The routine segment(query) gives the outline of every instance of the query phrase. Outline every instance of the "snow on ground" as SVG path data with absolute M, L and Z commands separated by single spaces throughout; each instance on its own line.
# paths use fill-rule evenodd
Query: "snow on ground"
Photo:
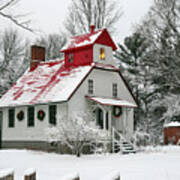
M 82 180 L 100 180 L 107 176 L 114 171 L 119 171 L 121 176 L 121 180 L 180 180 L 180 147 L 175 147 L 171 146 L 169 147 L 157 147 L 155 148 L 151 147 L 145 148 L 145 151 L 134 154 L 126 155 L 117 154 L 91 155 L 85 155 L 80 158 L 70 155 L 61 155 L 53 153 L 48 153 L 36 151 L 20 150 L 0 150 L 0 170 L 8 168 L 14 168 L 15 172 L 15 180 L 20 180 L 27 169 L 31 168 L 35 168 L 37 171 L 37 179 L 42 180 L 60 180 L 64 175 L 71 174 L 75 172 L 79 173 Z

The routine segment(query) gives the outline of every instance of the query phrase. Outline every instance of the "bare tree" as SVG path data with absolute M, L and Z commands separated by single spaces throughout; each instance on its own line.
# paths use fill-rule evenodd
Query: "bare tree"
M 66 43 L 66 39 L 65 36 L 57 34 L 48 34 L 50 35 L 40 37 L 40 38 L 36 40 L 36 44 L 42 46 L 46 48 L 46 59 L 49 60 L 60 58 L 64 57 L 63 56 L 63 55 L 64 54 L 60 53 L 60 51 L 65 44 Z
M 91 24 L 94 24 L 97 29 L 99 29 L 105 27 L 111 32 L 114 32 L 115 28 L 115 25 L 119 20 L 122 13 L 121 9 L 117 6 L 119 6 L 118 1 L 112 0 L 72 0 L 71 5 L 69 9 L 69 12 L 66 19 L 65 26 L 66 30 L 72 35 L 88 32 Z
M 31 32 L 33 32 L 33 30 L 29 27 L 30 21 L 31 20 L 24 20 L 25 15 L 15 14 L 12 13 L 12 10 L 14 10 L 14 8 L 20 0 L 0 0 L 0 16 L 9 20 L 19 27 Z
M 27 41 L 23 41 L 21 37 L 17 31 L 12 29 L 6 29 L 2 35 L 1 37 L 0 44 L 0 90 L 0 96 L 6 92 L 9 88 L 25 70 L 27 68 L 29 60 L 28 55 L 30 53 L 27 53 L 28 43 Z

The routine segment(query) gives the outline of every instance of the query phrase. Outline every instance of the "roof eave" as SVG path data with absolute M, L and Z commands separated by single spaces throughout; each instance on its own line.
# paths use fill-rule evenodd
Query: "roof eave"
M 27 104 L 17 104 L 5 106 L 1 106 L 0 109 L 9 108 L 21 107 L 34 106 L 46 105 L 53 104 L 60 104 L 68 102 L 66 101 L 68 100 L 64 100 L 62 101 L 48 102 L 41 103 Z

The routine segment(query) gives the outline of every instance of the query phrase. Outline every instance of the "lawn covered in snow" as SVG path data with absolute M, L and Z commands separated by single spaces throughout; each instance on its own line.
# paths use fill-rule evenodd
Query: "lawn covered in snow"
M 60 180 L 62 176 L 70 173 L 77 172 L 80 174 L 81 180 L 100 180 L 107 175 L 113 171 L 119 170 L 121 176 L 121 180 L 180 180 L 180 146 L 178 147 L 168 146 L 170 147 L 166 147 L 146 148 L 144 152 L 140 152 L 135 154 L 125 155 L 118 154 L 94 155 L 85 155 L 79 158 L 71 155 L 61 155 L 53 153 L 48 153 L 36 151 L 20 150 L 0 150 L 0 170 L 8 168 L 15 168 L 15 180 L 21 180 L 24 173 L 26 169 L 31 168 L 35 168 L 37 171 L 37 180 Z

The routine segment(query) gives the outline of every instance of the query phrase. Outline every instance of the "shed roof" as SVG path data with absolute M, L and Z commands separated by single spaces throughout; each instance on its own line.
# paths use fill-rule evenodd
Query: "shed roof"
M 180 127 L 180 122 L 176 121 L 175 121 L 168 123 L 164 125 L 164 128 L 173 127 Z

